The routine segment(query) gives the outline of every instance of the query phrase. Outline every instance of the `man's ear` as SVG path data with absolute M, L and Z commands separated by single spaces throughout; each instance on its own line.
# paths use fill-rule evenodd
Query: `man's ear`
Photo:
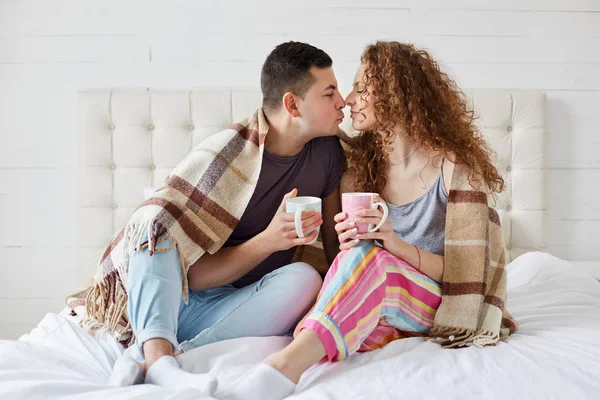
M 296 96 L 292 93 L 290 92 L 286 92 L 283 97 L 283 106 L 286 111 L 292 116 L 294 117 L 298 117 L 299 115 L 297 100 Z

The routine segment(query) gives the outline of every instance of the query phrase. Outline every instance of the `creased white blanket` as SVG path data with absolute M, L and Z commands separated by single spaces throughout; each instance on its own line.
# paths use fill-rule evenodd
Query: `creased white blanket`
M 545 253 L 527 253 L 508 265 L 508 307 L 520 323 L 520 330 L 506 341 L 495 347 L 447 350 L 418 338 L 395 341 L 379 351 L 354 355 L 341 363 L 322 363 L 307 371 L 291 399 L 503 399 L 600 399 L 600 282 L 587 275 L 573 270 L 571 264 Z M 124 350 L 113 340 L 98 340 L 90 336 L 66 317 L 49 313 L 34 331 L 17 341 L 0 341 L 0 399 L 171 399 L 197 398 L 195 392 L 188 390 L 167 390 L 151 385 L 141 385 L 125 388 L 114 388 L 107 385 L 112 365 Z M 216 378 L 223 387 L 262 360 L 288 343 L 290 338 L 268 337 L 264 338 L 242 338 L 212 344 L 181 355 L 177 358 L 184 369 L 197 373 L 208 373 Z

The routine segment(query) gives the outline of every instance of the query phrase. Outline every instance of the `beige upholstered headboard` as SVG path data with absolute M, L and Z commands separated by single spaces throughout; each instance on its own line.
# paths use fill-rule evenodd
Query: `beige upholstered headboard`
M 136 207 L 143 199 L 143 187 L 159 186 L 171 170 L 193 147 L 205 138 L 253 112 L 260 104 L 260 91 L 249 89 L 212 89 L 184 91 L 123 90 L 89 90 L 79 94 L 79 122 L 81 190 L 80 243 L 82 254 L 82 261 L 91 272 L 113 232 L 123 226 Z M 502 222 L 509 259 L 531 250 L 544 250 L 546 246 L 545 224 L 546 214 L 544 159 L 545 113 L 545 96 L 543 92 L 520 91 L 479 90 L 467 93 L 480 118 L 478 122 L 492 147 L 497 153 L 496 164 L 507 183 L 507 190 L 500 195 L 495 208 L 502 211 Z M 350 130 L 348 117 L 343 129 Z

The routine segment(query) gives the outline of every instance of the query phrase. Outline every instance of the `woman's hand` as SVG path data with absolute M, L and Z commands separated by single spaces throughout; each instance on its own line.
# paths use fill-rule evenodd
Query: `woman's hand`
M 375 232 L 360 233 L 355 235 L 356 239 L 367 240 L 376 240 L 380 242 L 386 250 L 391 251 L 392 243 L 398 238 L 393 229 L 390 219 L 388 217 L 379 229 Z M 356 223 L 369 224 L 374 227 L 380 223 L 383 217 L 383 213 L 378 209 L 367 209 L 359 211 L 355 220 Z M 381 198 L 376 195 L 374 199 L 375 202 L 382 202 Z
M 338 240 L 340 244 L 339 249 L 343 251 L 349 249 L 357 244 L 358 244 L 359 240 L 354 238 L 357 232 L 354 221 L 350 221 L 347 214 L 343 212 L 335 215 L 334 219 L 336 223 L 335 227 L 334 227 L 338 235 Z

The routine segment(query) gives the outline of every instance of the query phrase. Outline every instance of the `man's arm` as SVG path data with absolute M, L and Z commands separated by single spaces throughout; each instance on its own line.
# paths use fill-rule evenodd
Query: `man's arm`
M 295 197 L 297 191 L 295 189 L 284 197 L 280 207 L 267 228 L 257 236 L 237 246 L 222 248 L 213 255 L 205 254 L 191 266 L 188 272 L 188 282 L 190 290 L 199 291 L 222 286 L 229 284 L 244 276 L 274 252 L 288 249 L 294 246 L 303 245 L 314 239 L 318 233 L 316 230 L 310 235 L 304 238 L 297 238 L 294 223 L 294 213 L 285 213 L 285 202 L 288 198 Z M 322 215 L 311 210 L 302 213 L 302 222 L 303 230 L 308 231 L 316 228 L 322 224 Z
M 245 242 L 237 246 L 222 248 L 216 253 L 212 255 L 207 253 L 202 256 L 198 261 L 191 266 L 188 272 L 189 290 L 198 291 L 205 290 L 229 284 L 244 276 L 273 252 L 269 243 L 265 243 L 262 233 Z
M 341 212 L 341 205 L 339 188 L 336 188 L 329 196 L 324 199 L 322 203 L 323 219 L 323 223 L 321 228 L 322 234 L 323 245 L 328 263 L 330 266 L 339 252 L 339 245 L 336 231 L 334 230 L 335 225 L 334 216 L 340 212 Z

